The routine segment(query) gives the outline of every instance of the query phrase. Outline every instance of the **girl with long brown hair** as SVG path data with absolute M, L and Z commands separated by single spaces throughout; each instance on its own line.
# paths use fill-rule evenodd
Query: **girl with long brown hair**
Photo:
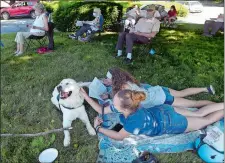
M 119 132 L 107 129 L 102 127 L 101 124 L 103 121 L 97 116 L 94 121 L 94 126 L 97 132 L 99 132 L 113 139 L 118 140 L 122 140 L 130 135 L 130 134 L 139 135 L 141 134 L 149 136 L 158 136 L 164 134 L 178 134 L 192 131 L 201 129 L 223 118 L 224 114 L 224 107 L 223 103 L 217 103 L 205 106 L 194 112 L 184 109 L 173 107 L 169 105 L 161 105 L 153 107 L 148 109 L 139 107 L 141 101 L 145 100 L 146 96 L 144 92 L 135 91 L 129 90 L 122 90 L 117 92 L 113 99 L 113 105 L 105 106 L 105 114 L 113 112 L 117 112 L 121 113 L 120 120 L 123 125 L 123 128 Z M 102 114 L 102 108 L 99 104 L 89 97 L 85 91 L 81 87 L 80 91 L 84 98 L 92 107 L 95 110 L 100 114 Z
M 119 68 L 112 68 L 108 71 L 107 75 L 107 79 L 103 80 L 104 84 L 109 86 L 110 84 L 112 87 L 112 98 L 119 91 L 124 89 L 128 89 L 132 90 L 141 91 L 145 92 L 146 98 L 145 100 L 141 102 L 141 105 L 145 108 L 147 108 L 158 105 L 166 104 L 179 107 L 194 107 L 198 108 L 207 105 L 214 103 L 214 102 L 206 100 L 198 100 L 200 101 L 184 99 L 184 97 L 204 92 L 212 94 L 216 94 L 214 88 L 210 85 L 209 87 L 197 88 L 189 88 L 179 91 L 169 88 L 161 86 L 153 86 L 147 87 L 143 85 L 141 85 L 137 79 L 128 72 L 123 70 Z

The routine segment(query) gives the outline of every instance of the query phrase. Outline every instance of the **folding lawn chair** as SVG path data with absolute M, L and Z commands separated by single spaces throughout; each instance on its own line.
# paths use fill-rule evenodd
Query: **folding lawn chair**
M 30 35 L 26 40 L 25 38 L 26 45 L 27 43 L 26 52 L 32 45 L 36 46 L 38 46 L 42 47 L 46 45 L 46 41 L 48 37 L 49 41 L 49 45 L 48 48 L 53 49 L 54 45 L 53 35 L 54 29 L 54 23 L 51 22 L 51 13 L 46 13 L 46 14 L 48 17 L 48 21 L 49 31 L 45 32 L 45 35 L 44 36 L 40 36 Z
M 177 22 L 176 24 L 177 20 L 177 16 L 176 19 L 172 19 L 170 24 L 168 24 L 168 20 L 166 23 L 162 22 L 162 24 L 164 27 L 175 28 L 177 27 Z
M 139 46 L 139 49 L 138 47 L 139 51 L 139 52 L 141 55 L 145 54 L 149 54 L 150 49 L 152 48 L 152 43 L 154 42 L 156 35 L 155 37 L 149 40 L 148 43 L 143 43 L 139 41 L 135 41 L 134 44 Z
M 25 40 L 27 46 L 25 51 L 27 51 L 32 45 L 35 46 L 41 46 L 41 47 L 46 45 L 47 36 L 46 38 L 47 34 L 47 31 L 44 36 L 39 36 L 31 35 L 26 39 Z
M 103 30 L 104 18 L 102 14 L 100 17 L 100 26 L 98 31 L 95 31 L 91 33 L 91 39 L 93 37 L 95 33 L 98 33 L 98 36 L 101 36 L 101 33 Z M 86 35 L 87 35 L 87 34 L 86 33 Z

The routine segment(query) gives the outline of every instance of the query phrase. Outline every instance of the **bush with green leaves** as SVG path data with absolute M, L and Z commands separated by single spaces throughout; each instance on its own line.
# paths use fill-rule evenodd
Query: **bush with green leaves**
M 58 1 L 55 1 L 51 2 L 41 2 L 44 4 L 46 11 L 51 12 L 52 12 L 56 11 L 59 6 L 59 2 Z
M 57 29 L 64 32 L 67 31 L 74 31 L 76 27 L 75 26 L 75 21 L 78 20 L 93 20 L 94 18 L 92 15 L 94 7 L 95 8 L 96 7 L 101 9 L 101 12 L 104 18 L 104 22 L 103 27 L 105 29 L 110 29 L 114 28 L 121 19 L 122 16 L 123 6 L 118 3 L 110 2 L 60 2 L 59 5 L 58 9 L 54 12 L 53 16 L 53 20 Z

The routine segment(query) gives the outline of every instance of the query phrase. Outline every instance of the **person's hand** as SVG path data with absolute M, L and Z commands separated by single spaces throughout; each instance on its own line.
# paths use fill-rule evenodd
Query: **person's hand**
M 112 80 L 110 79 L 103 79 L 102 81 L 104 85 L 108 86 L 112 85 Z
M 108 99 L 108 94 L 106 93 L 103 94 L 99 96 L 104 100 Z
M 101 118 L 97 117 L 94 119 L 94 128 L 95 128 L 100 125 L 101 125 L 101 124 L 103 121 Z
M 33 29 L 38 29 L 37 26 L 32 26 Z
M 88 95 L 85 90 L 81 87 L 80 89 L 80 93 L 84 96 L 84 98 L 88 97 Z
M 141 32 L 134 32 L 134 34 L 139 35 L 141 35 Z

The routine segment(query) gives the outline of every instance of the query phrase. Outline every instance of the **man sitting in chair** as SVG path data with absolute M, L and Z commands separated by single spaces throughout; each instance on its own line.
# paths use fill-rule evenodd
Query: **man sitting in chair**
M 83 42 L 84 41 L 89 41 L 92 34 L 100 30 L 101 30 L 103 23 L 103 16 L 101 14 L 101 10 L 99 8 L 95 8 L 93 12 L 93 16 L 96 18 L 92 21 L 77 21 L 76 26 L 81 26 L 81 28 L 74 34 L 70 34 L 69 37 L 73 39 L 78 39 L 78 40 Z M 82 38 L 82 37 L 85 32 L 87 34 L 85 38 Z
M 158 19 L 154 18 L 155 7 L 154 5 L 150 5 L 147 11 L 148 11 L 148 17 L 146 18 L 140 18 L 135 26 L 129 33 L 125 32 L 120 33 L 118 39 L 117 45 L 116 48 L 118 51 L 117 55 L 115 57 L 117 58 L 122 56 L 122 52 L 124 41 L 126 44 L 126 48 L 127 58 L 125 58 L 124 63 L 126 64 L 130 64 L 132 61 L 132 52 L 133 44 L 136 42 L 143 44 L 145 44 L 149 43 L 150 40 L 155 37 L 155 36 L 159 31 L 160 27 L 160 23 Z
M 34 21 L 32 26 L 31 27 L 30 32 L 17 32 L 16 39 L 15 37 L 15 42 L 17 42 L 17 49 L 15 53 L 15 56 L 18 56 L 23 54 L 24 50 L 24 42 L 28 37 L 32 35 L 37 36 L 44 36 L 46 31 L 48 31 L 49 30 L 48 25 L 48 19 L 45 13 L 44 5 L 40 3 L 35 3 L 37 4 L 33 7 L 35 11 L 36 17 L 35 21 Z
M 203 36 L 211 37 L 214 36 L 219 29 L 223 29 L 224 27 L 224 14 L 219 14 L 217 18 L 211 18 L 211 20 L 206 20 L 204 26 L 204 31 Z M 211 29 L 211 34 L 209 30 L 209 29 Z

